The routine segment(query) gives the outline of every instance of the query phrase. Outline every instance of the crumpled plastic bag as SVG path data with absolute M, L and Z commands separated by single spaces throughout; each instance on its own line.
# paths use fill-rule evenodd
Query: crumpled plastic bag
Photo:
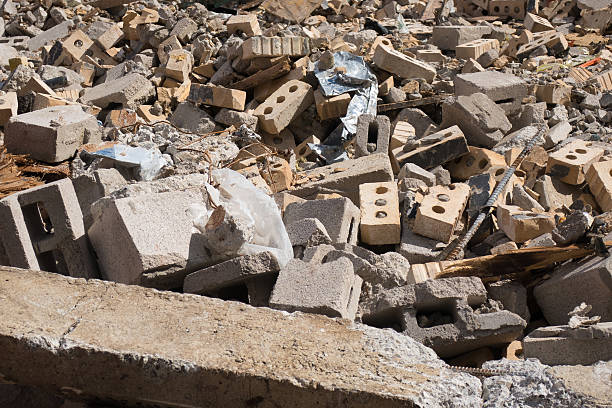
M 119 144 L 91 153 L 92 156 L 109 159 L 113 160 L 117 165 L 128 168 L 137 168 L 136 177 L 141 181 L 150 181 L 155 179 L 160 173 L 161 169 L 169 163 L 164 158 L 159 150 L 155 148 L 151 149 L 147 149 L 140 147 L 135 147 Z
M 232 254 L 227 252 L 214 254 L 223 259 L 228 259 L 238 256 L 255 254 L 268 251 L 276 257 L 281 267 L 287 264 L 293 257 L 293 248 L 281 217 L 280 211 L 272 198 L 257 188 L 242 175 L 235 171 L 228 169 L 214 169 L 211 176 L 218 188 L 206 183 L 205 187 L 211 201 L 215 207 L 223 207 L 228 216 L 240 223 L 243 230 L 247 231 L 248 241 L 243 242 L 240 247 L 231 249 Z M 190 213 L 194 220 L 194 225 L 202 234 L 207 235 L 206 227 L 214 211 L 213 207 L 209 209 L 199 205 L 193 205 L 190 209 Z M 228 246 L 226 250 L 232 247 Z

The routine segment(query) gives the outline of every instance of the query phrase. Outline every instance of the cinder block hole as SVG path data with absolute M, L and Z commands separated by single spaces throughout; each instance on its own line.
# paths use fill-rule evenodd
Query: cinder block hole
M 273 109 L 272 107 L 266 107 L 264 110 L 264 114 L 268 114 L 272 113 Z
M 379 187 L 376 188 L 376 193 L 379 194 L 386 194 L 384 193 L 388 192 L 388 188 L 387 188 L 383 186 Z
M 442 304 L 437 307 L 418 308 L 417 310 L 416 317 L 418 326 L 422 328 L 428 328 L 446 324 L 453 324 L 456 320 L 454 314 L 454 305 L 450 303 Z
M 39 241 L 46 238 L 54 233 L 54 229 L 49 216 L 42 202 L 38 202 L 21 207 L 28 232 L 32 241 Z
M 248 296 L 248 290 L 246 284 L 240 284 L 238 285 L 230 286 L 219 290 L 217 294 L 218 297 L 223 300 L 230 300 L 237 301 L 245 303 L 249 303 Z
M 282 139 L 279 137 L 274 137 L 273 139 L 273 143 L 277 145 L 280 145 L 282 143 Z
M 296 85 L 294 85 L 290 87 L 289 90 L 290 93 L 296 92 L 298 90 L 298 86 Z
M 351 286 L 347 302 L 346 307 L 347 310 L 350 306 L 353 300 L 353 296 L 355 296 L 354 292 L 354 286 Z
M 50 252 L 38 253 L 36 255 L 37 261 L 38 261 L 40 269 L 47 272 L 60 273 L 60 269 L 58 266 L 58 261 L 55 256 L 54 251 L 48 251 Z
M 362 322 L 370 326 L 383 329 L 386 328 L 390 328 L 398 332 L 402 332 L 405 328 L 402 323 L 401 312 L 398 310 L 390 310 L 380 314 L 365 316 L 362 318 Z
M 280 103 L 279 104 L 284 102 L 286 98 L 284 97 L 286 96 L 280 96 L 278 97 L 277 98 L 276 103 Z
M 576 148 L 575 153 L 582 154 L 586 154 L 587 152 L 587 150 L 583 149 L 577 149 Z
M 377 145 L 378 135 L 378 123 L 377 121 L 373 121 L 369 123 L 368 130 L 368 136 L 367 143 Z
M 356 219 L 353 217 L 351 217 L 351 219 L 348 232 L 347 241 L 350 242 L 353 236 L 354 231 L 354 227 Z
M 496 101 L 496 104 L 503 104 L 512 103 L 514 102 L 514 98 L 506 98 L 508 99 L 504 99 Z

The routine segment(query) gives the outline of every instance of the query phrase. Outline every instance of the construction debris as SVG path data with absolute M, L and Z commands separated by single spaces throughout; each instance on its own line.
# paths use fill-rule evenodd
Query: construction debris
M 552 406 L 588 406 L 592 400 L 612 404 L 612 396 L 591 395 L 581 383 L 562 386 L 556 378 L 579 369 L 608 383 L 612 313 L 612 6 L 611 0 L 548 1 L 504 0 L 287 0 L 221 1 L 121 0 L 21 1 L 0 1 L 0 266 L 0 299 L 10 299 L 5 311 L 14 315 L 2 329 L 12 356 L 0 362 L 0 383 L 0 396 L 48 391 L 63 393 L 59 402 L 89 404 L 105 401 L 176 406 L 338 405 L 369 406 L 381 402 L 390 406 L 532 406 L 545 392 Z M 156 367 L 154 376 L 168 378 L 163 387 L 150 387 L 151 369 L 125 360 L 127 349 L 137 357 L 153 355 L 199 368 L 179 375 Z M 132 380 L 120 391 L 114 378 L 68 363 L 88 350 L 109 350 L 103 362 Z M 196 354 L 171 330 L 197 331 L 203 349 Z M 250 391 L 230 394 L 223 385 L 200 391 L 201 384 L 245 380 Z M 130 329 L 143 330 L 152 324 L 146 348 L 132 341 Z M 234 347 L 248 337 L 279 346 L 270 353 L 259 346 Z M 25 375 L 21 367 L 32 370 L 31 361 L 42 362 L 37 375 Z M 169 313 L 168 322 L 149 312 L 155 307 Z M 99 331 L 99 339 L 87 340 L 87 330 Z M 228 361 L 201 359 L 210 353 Z M 48 272 L 15 272 L 11 267 Z M 401 372 L 388 369 L 400 360 Z M 96 313 L 85 310 L 95 301 Z

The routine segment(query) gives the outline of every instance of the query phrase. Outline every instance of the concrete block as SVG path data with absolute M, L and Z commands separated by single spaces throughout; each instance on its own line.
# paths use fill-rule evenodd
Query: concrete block
M 69 179 L 63 179 L 58 181 L 19 192 L 0 200 L 0 240 L 10 264 L 16 267 L 38 269 L 69 274 L 75 277 L 94 278 L 98 277 L 97 267 L 89 249 L 77 196 Z M 58 269 L 59 255 L 63 260 L 66 271 Z
M 608 160 L 601 162 L 593 163 L 588 169 L 585 177 L 590 190 L 602 211 L 607 212 L 612 210 L 612 160 Z
M 450 97 L 442 106 L 442 113 L 443 121 L 440 127 L 444 128 L 456 125 L 465 133 L 467 141 L 471 145 L 491 148 L 497 144 L 512 127 L 505 114 L 504 110 L 500 107 L 486 95 L 481 93 L 475 93 L 469 96 Z
M 312 177 L 313 181 L 304 184 L 294 188 L 291 193 L 303 198 L 314 198 L 318 193 L 327 192 L 333 192 L 349 198 L 354 204 L 359 205 L 358 186 L 363 183 L 382 182 L 390 181 L 394 179 L 392 168 L 387 154 L 378 154 L 360 158 L 347 160 L 337 163 L 310 170 L 302 173 L 305 177 Z
M 278 134 L 284 129 L 299 115 L 311 105 L 314 101 L 312 86 L 302 81 L 292 80 L 284 84 L 254 110 L 253 114 L 259 118 L 259 126 L 268 133 Z
M 314 90 L 314 100 L 317 112 L 320 119 L 323 120 L 345 116 L 346 115 L 348 106 L 352 98 L 348 93 L 330 97 L 325 97 L 320 89 Z
M 239 90 L 226 88 L 219 86 L 196 84 L 192 84 L 190 88 L 188 99 L 191 102 L 195 104 L 204 104 L 214 106 L 227 108 L 242 111 L 245 109 L 246 97 L 246 92 Z
M 9 119 L 17 114 L 18 110 L 17 92 L 7 92 L 3 94 L 0 94 L 0 126 L 3 127 L 8 123 Z
M 367 183 L 359 185 L 360 205 L 361 216 L 360 225 L 361 241 L 367 244 L 376 245 L 399 244 L 401 236 L 401 228 L 398 195 L 397 184 L 393 182 L 373 183 Z
M 181 102 L 177 107 L 172 114 L 169 119 L 172 124 L 180 128 L 188 130 L 192 132 L 201 133 L 205 133 L 212 132 L 215 128 L 215 123 L 212 117 L 208 113 L 189 102 Z
M 184 44 L 189 44 L 190 40 L 194 34 L 198 29 L 198 24 L 189 17 L 184 17 L 177 21 L 172 30 L 169 34 L 169 36 L 175 36 Z
M 572 125 L 566 120 L 556 124 L 552 127 L 548 131 L 545 136 L 545 142 L 543 146 L 547 149 L 551 149 L 559 143 L 566 139 L 572 131 Z
M 475 93 L 482 93 L 486 95 L 505 111 L 504 112 L 508 115 L 519 111 L 523 99 L 527 96 L 528 88 L 527 83 L 520 78 L 513 75 L 495 71 L 486 71 L 457 75 L 454 80 L 455 92 L 457 96 L 464 95 L 468 96 Z
M 132 73 L 117 79 L 101 84 L 89 89 L 85 89 L 83 96 L 81 96 L 80 101 L 85 104 L 92 104 L 100 108 L 105 108 L 110 104 L 119 104 L 128 109 L 136 109 L 138 105 L 146 102 L 151 96 L 155 94 L 155 88 L 149 80 L 140 74 Z
M 372 154 L 382 153 L 385 154 L 389 151 L 390 123 L 388 116 L 377 116 L 366 114 L 361 114 L 358 119 L 355 140 L 355 157 L 363 157 Z
M 31 38 L 27 39 L 27 47 L 29 51 L 36 51 L 44 46 L 62 38 L 64 38 L 69 35 L 70 29 L 74 26 L 74 22 L 71 20 L 67 20 L 50 28 Z
M 137 284 L 163 289 L 180 288 L 186 275 L 212 263 L 202 235 L 193 232 L 193 220 L 188 211 L 193 204 L 206 205 L 206 201 L 198 187 L 181 190 L 137 195 L 118 198 L 103 198 L 95 202 L 91 209 L 94 221 L 88 231 L 89 238 L 96 252 L 103 277 L 120 283 Z
M 591 165 L 597 162 L 604 153 L 604 149 L 594 146 L 592 143 L 581 140 L 577 140 L 566 145 L 555 152 L 549 154 L 546 170 L 546 173 L 561 180 L 565 183 L 575 185 L 582 184 L 585 180 L 585 175 Z
M 122 174 L 115 168 L 101 169 L 96 170 L 91 174 L 84 174 L 72 179 L 73 186 L 78 199 L 83 216 L 83 222 L 86 230 L 91 226 L 92 218 L 90 208 L 93 203 L 99 199 L 108 195 L 112 192 L 124 186 L 128 183 Z
M 94 280 L 86 281 L 41 272 L 2 268 L 0 274 L 4 299 L 0 304 L 0 347 L 3 351 L 0 368 L 4 376 L 19 384 L 44 388 L 62 395 L 60 390 L 79 389 L 78 401 L 108 400 L 123 401 L 130 405 L 150 405 L 152 401 L 161 406 L 219 406 L 234 407 L 252 405 L 254 400 L 273 401 L 281 406 L 300 408 L 337 405 L 339 397 L 347 407 L 362 408 L 375 406 L 398 407 L 409 405 L 450 406 L 468 403 L 475 406 L 481 404 L 481 384 L 478 378 L 449 369 L 431 350 L 404 335 L 316 315 L 289 314 L 266 308 L 255 308 L 240 303 Z M 419 379 L 407 389 L 406 378 Z M 33 301 L 24 303 L 24 296 Z M 363 373 L 378 373 L 364 377 Z
M 433 26 L 432 43 L 442 50 L 450 50 L 454 51 L 457 45 L 463 44 L 480 38 L 483 36 L 491 33 L 491 28 L 486 26 L 466 26 L 453 25 L 449 26 Z
M 461 73 L 464 74 L 474 73 L 485 72 L 485 68 L 481 67 L 483 66 L 475 60 L 473 59 L 468 59 L 462 69 Z
M 197 271 L 189 274 L 185 278 L 183 285 L 183 293 L 189 293 L 215 295 L 222 289 L 244 284 L 249 280 L 276 273 L 281 269 L 277 260 L 271 252 L 262 252 L 257 254 L 240 256 Z
M 490 298 L 502 303 L 504 309 L 517 314 L 527 322 L 529 322 L 531 317 L 527 301 L 527 291 L 525 287 L 519 283 L 508 280 L 501 280 L 503 281 L 494 282 L 487 285 L 487 291 Z M 508 244 L 513 244 L 513 242 L 508 242 Z
M 488 68 L 497 63 L 499 65 L 504 65 L 508 62 L 505 58 L 501 59 L 500 58 L 499 48 L 493 48 L 484 52 L 477 58 L 477 62 L 484 68 Z
M 226 25 L 228 34 L 232 34 L 239 31 L 245 33 L 248 37 L 256 36 L 260 36 L 262 33 L 257 19 L 257 15 L 253 14 L 248 14 L 246 15 L 233 15 L 227 20 Z
M 360 304 L 360 309 L 364 323 L 383 328 L 391 327 L 434 349 L 440 357 L 451 357 L 483 347 L 508 343 L 520 336 L 526 325 L 525 321 L 517 315 L 508 311 L 488 312 L 476 312 L 487 300 L 486 289 L 478 277 L 465 277 L 459 278 L 437 279 L 385 290 Z
M 508 205 L 499 205 L 497 208 L 497 217 L 500 228 L 511 240 L 517 243 L 521 243 L 527 241 L 545 233 L 551 232 L 555 226 L 554 214 L 550 213 L 537 213 L 521 210 L 520 207 Z
M 352 264 L 347 258 L 342 258 L 335 261 L 320 265 L 307 263 L 296 259 L 291 260 L 280 272 L 270 299 L 270 307 L 291 312 L 299 311 L 307 313 L 323 314 L 332 317 L 339 317 L 353 320 L 356 314 L 361 289 L 362 279 L 354 273 Z
M 293 247 L 295 256 L 300 258 L 305 248 L 326 244 L 331 244 L 332 240 L 329 236 L 325 227 L 317 218 L 305 218 L 287 225 L 286 229 Z
M 458 126 L 452 126 L 445 129 L 427 136 L 418 140 L 419 147 L 411 150 L 405 151 L 406 147 L 394 150 L 393 155 L 401 167 L 407 163 L 413 163 L 425 169 L 430 169 L 437 166 L 459 157 L 469 152 L 468 146 L 464 134 Z
M 459 45 L 455 48 L 456 58 L 466 59 L 478 59 L 481 55 L 490 50 L 499 50 L 499 41 L 495 39 L 479 39 L 464 43 Z
M 411 79 L 422 78 L 431 83 L 436 75 L 436 69 L 432 66 L 424 62 L 408 56 L 402 53 L 384 45 L 379 45 L 376 49 L 373 57 L 373 61 L 376 66 L 381 69 L 394 74 L 404 79 Z
M 568 326 L 556 326 L 542 327 L 535 330 L 523 339 L 524 357 L 529 358 L 538 358 L 543 364 L 552 365 L 590 365 L 600 361 L 606 361 L 612 359 L 612 322 L 603 322 L 594 325 L 573 329 Z
M 34 159 L 52 163 L 60 162 L 71 158 L 79 146 L 85 143 L 95 143 L 99 141 L 101 136 L 96 118 L 84 112 L 80 106 L 59 106 L 39 110 L 11 117 L 5 128 L 5 135 L 4 142 L 9 152 L 15 154 L 28 154 Z
M 480 174 L 495 166 L 503 166 L 506 164 L 503 156 L 488 149 L 469 146 L 469 153 L 458 158 L 448 164 L 448 170 L 450 171 L 453 178 L 459 180 L 466 180 L 475 175 Z
M 398 179 L 400 180 L 404 178 L 415 178 L 423 181 L 429 187 L 433 187 L 436 183 L 436 176 L 432 173 L 428 171 L 413 163 L 406 163 L 401 169 L 398 175 Z
M 534 288 L 534 296 L 547 321 L 553 325 L 566 325 L 569 319 L 568 313 L 583 302 L 594 307 L 589 314 L 601 316 L 603 321 L 612 321 L 612 258 L 604 258 L 593 256 L 571 262 L 557 267 L 548 279 Z
M 324 226 L 333 243 L 347 243 L 356 244 L 359 229 L 360 217 L 360 210 L 347 197 L 322 200 L 310 200 L 300 203 L 292 203 L 287 206 L 285 210 L 283 219 L 286 226 L 306 218 L 317 218 Z
M 544 31 L 555 30 L 554 26 L 550 22 L 544 18 L 534 14 L 530 13 L 526 13 L 524 21 L 524 25 L 526 29 L 534 33 Z
M 242 60 L 249 60 L 258 57 L 277 57 L 281 56 L 298 57 L 304 56 L 310 54 L 310 46 L 309 39 L 305 37 L 272 37 L 257 36 L 249 38 L 242 43 L 240 47 L 242 51 Z
M 470 193 L 470 187 L 466 184 L 460 183 L 456 183 L 448 186 L 436 186 L 431 188 L 429 194 L 424 197 L 417 211 L 413 232 L 435 240 L 447 243 L 450 242 L 451 237 L 467 203 Z

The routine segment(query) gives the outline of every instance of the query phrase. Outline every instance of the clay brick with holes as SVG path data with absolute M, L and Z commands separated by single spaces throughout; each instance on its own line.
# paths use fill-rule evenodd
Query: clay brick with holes
M 551 232 L 555 227 L 555 218 L 553 213 L 537 213 L 529 211 L 523 211 L 520 207 L 511 205 L 498 205 L 496 214 L 499 226 L 502 231 L 513 241 L 517 243 L 522 243 L 539 236 Z
M 278 134 L 284 129 L 299 115 L 311 105 L 314 101 L 312 86 L 304 82 L 293 80 L 287 82 L 276 91 L 263 103 L 256 108 L 253 114 L 259 118 L 259 127 L 269 133 Z
M 371 46 L 369 54 L 371 58 L 371 56 L 373 56 L 376 50 L 379 45 L 383 45 L 393 49 L 393 46 L 391 42 L 388 38 L 380 36 L 379 36 L 377 37 L 376 37 Z
M 490 50 L 494 49 L 499 50 L 499 41 L 495 39 L 478 39 L 456 46 L 456 58 L 466 59 L 466 60 L 471 58 L 476 59 L 481 55 Z
M 290 312 L 299 311 L 307 313 L 323 314 L 332 317 L 339 317 L 354 320 L 357 309 L 363 280 L 354 273 L 353 265 L 349 259 L 341 258 L 335 261 L 321 264 L 309 263 L 293 258 L 280 272 L 270 298 L 270 307 Z
M 356 244 L 360 219 L 360 210 L 347 198 L 343 197 L 323 200 L 310 200 L 300 203 L 293 203 L 288 205 L 285 211 L 283 219 L 286 226 L 287 225 L 305 218 L 317 218 L 325 227 L 333 243 L 345 243 Z
M 323 120 L 345 116 L 346 115 L 348 106 L 352 98 L 348 93 L 330 97 L 325 97 L 320 89 L 314 90 L 314 98 L 317 112 L 320 119 Z
M 285 56 L 294 57 L 308 55 L 310 51 L 310 46 L 309 39 L 304 37 L 269 37 L 257 36 L 249 38 L 241 44 L 242 54 L 242 59 L 247 60 L 258 57 L 272 57 Z
M 587 171 L 586 178 L 588 185 L 600 208 L 605 212 L 612 211 L 612 159 L 601 162 L 593 163 Z
M 372 245 L 376 245 L 399 244 L 401 236 L 401 227 L 397 184 L 394 182 L 385 182 L 383 183 L 372 183 L 360 184 L 359 189 L 361 217 L 360 226 L 360 238 L 362 242 Z
M 496 16 L 507 16 L 512 17 L 516 19 L 524 19 L 526 11 L 525 8 L 525 1 L 521 0 L 490 0 L 488 7 L 489 15 Z
M 567 104 L 570 102 L 571 94 L 572 87 L 571 86 L 561 82 L 556 83 L 552 83 L 543 85 L 537 85 L 536 90 L 536 98 L 538 102 L 545 102 L 549 104 Z
M 411 79 L 422 78 L 431 83 L 436 75 L 436 69 L 432 66 L 424 62 L 408 56 L 402 53 L 384 45 L 379 45 L 376 49 L 373 57 L 373 61 L 376 66 L 381 69 L 394 74 L 404 79 Z
M 407 163 L 413 163 L 425 169 L 430 169 L 459 157 L 469 152 L 467 142 L 463 133 L 459 127 L 456 125 L 427 136 L 418 140 L 422 145 L 411 150 L 405 151 L 401 148 L 396 149 L 392 152 L 400 167 Z
M 508 115 L 519 111 L 523 100 L 527 95 L 528 91 L 528 86 L 526 82 L 520 78 L 511 74 L 494 71 L 484 71 L 457 75 L 454 80 L 455 92 L 457 96 L 466 95 L 470 95 L 476 93 L 482 93 L 486 95 L 504 110 L 504 112 Z
M 428 195 L 424 197 L 418 209 L 413 229 L 414 233 L 446 243 L 450 242 L 451 237 L 467 203 L 470 193 L 470 188 L 467 184 L 459 183 L 455 183 L 448 186 L 435 186 L 430 189 Z
M 417 50 L 416 54 L 417 58 L 421 60 L 429 63 L 433 62 L 435 63 L 439 63 L 444 61 L 444 56 L 440 50 L 433 50 L 427 49 L 425 50 Z
M 550 153 L 547 165 L 546 173 L 568 184 L 577 185 L 585 182 L 585 175 L 589 167 L 603 156 L 604 152 L 603 148 L 595 147 L 591 143 L 581 140 L 577 140 L 565 146 L 554 153 Z
M 296 148 L 295 139 L 293 134 L 287 127 L 278 134 L 272 134 L 262 131 L 259 132 L 263 139 L 263 143 L 278 150 L 292 150 Z
M 182 83 L 184 81 L 188 79 L 193 67 L 193 57 L 191 53 L 185 50 L 179 49 L 181 50 L 173 50 L 169 52 L 167 61 L 164 72 L 167 77 L 174 79 Z
M 275 193 L 289 189 L 293 180 L 293 174 L 290 166 L 288 162 L 280 158 L 275 158 L 260 170 L 261 175 L 270 187 L 273 193 Z
M 294 151 L 298 160 L 302 158 L 306 159 L 314 152 L 307 144 L 320 144 L 321 142 L 315 135 L 311 135 L 301 143 L 295 147 Z
M 387 154 L 389 149 L 390 123 L 388 116 L 377 116 L 366 114 L 361 114 L 358 119 L 355 140 L 355 157 L 363 157 L 372 154 L 383 153 Z
M 0 200 L 0 240 L 11 266 L 53 272 L 66 273 L 73 277 L 98 278 L 97 266 L 89 250 L 79 203 L 70 178 L 54 182 L 19 192 Z
M 496 165 L 504 166 L 506 164 L 504 156 L 487 149 L 470 146 L 469 149 L 469 153 L 455 160 L 448 165 L 448 169 L 454 179 L 463 181 L 468 179 L 472 176 L 483 172 Z
M 545 31 L 543 32 L 533 34 L 533 40 L 519 47 L 516 53 L 516 58 L 521 59 L 528 57 L 534 50 L 543 45 L 544 45 L 550 50 L 548 51 L 556 54 L 566 50 L 569 46 L 565 37 L 562 33 L 555 31 Z
M 0 126 L 4 127 L 8 122 L 11 117 L 17 115 L 18 103 L 17 94 L 14 92 L 7 92 L 0 95 Z
M 531 13 L 527 13 L 524 20 L 524 25 L 526 29 L 534 33 L 539 32 L 552 30 L 556 29 L 549 21 L 544 18 L 537 15 Z
M 258 36 L 262 34 L 257 18 L 257 14 L 248 14 L 246 15 L 233 15 L 227 20 L 226 25 L 228 34 L 232 34 L 238 31 L 244 32 L 247 36 Z
M 597 75 L 594 75 L 591 80 L 594 83 L 599 87 L 601 91 L 612 91 L 612 69 L 611 69 Z
M 188 100 L 195 104 L 203 104 L 212 106 L 223 107 L 240 111 L 245 110 L 246 92 L 239 90 L 230 89 L 218 86 L 197 84 L 192 84 L 189 91 Z
M 70 63 L 73 61 L 80 61 L 83 56 L 91 47 L 94 43 L 85 33 L 80 30 L 75 30 L 69 37 L 62 41 L 63 50 L 63 54 L 73 60 Z

